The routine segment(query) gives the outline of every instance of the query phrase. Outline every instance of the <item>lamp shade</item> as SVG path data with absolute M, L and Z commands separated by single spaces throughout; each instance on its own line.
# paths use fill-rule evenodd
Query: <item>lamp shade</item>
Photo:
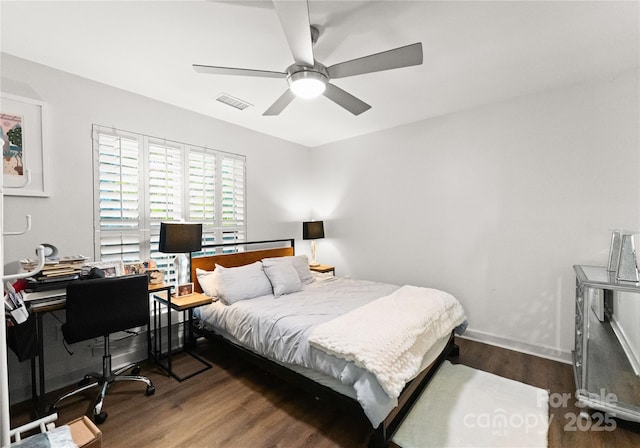
M 307 222 L 303 222 L 303 239 L 308 240 L 319 239 L 324 238 L 324 232 L 323 221 L 311 221 Z
M 198 251 L 202 249 L 202 224 L 186 223 L 168 223 L 162 222 L 160 229 L 159 251 L 166 253 L 184 253 Z

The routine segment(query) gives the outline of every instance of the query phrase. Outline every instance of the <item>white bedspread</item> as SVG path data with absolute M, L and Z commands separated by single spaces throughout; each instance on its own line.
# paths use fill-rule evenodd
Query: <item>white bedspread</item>
M 311 345 L 337 357 L 353 362 L 358 366 L 372 372 L 386 393 L 392 398 L 397 398 L 408 380 L 412 379 L 420 370 L 423 357 L 435 341 L 450 333 L 452 329 L 467 320 L 462 306 L 452 295 L 440 290 L 406 285 L 388 295 L 315 327 L 308 340 Z

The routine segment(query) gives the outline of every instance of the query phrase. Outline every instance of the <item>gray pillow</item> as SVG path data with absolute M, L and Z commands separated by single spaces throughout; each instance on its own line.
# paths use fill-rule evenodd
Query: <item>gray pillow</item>
M 290 261 L 286 262 L 275 261 L 272 259 L 265 259 L 263 262 L 264 271 L 269 279 L 273 288 L 273 293 L 275 297 L 302 290 L 302 283 L 297 271 Z
M 292 256 L 278 257 L 266 258 L 261 261 L 265 262 L 267 260 L 277 262 L 291 263 L 297 272 L 299 277 L 302 284 L 305 285 L 312 283 L 314 279 L 313 275 L 309 268 L 309 261 L 307 255 L 299 255 L 297 256 Z
M 229 305 L 241 300 L 245 300 L 272 294 L 272 286 L 263 269 L 262 263 L 258 261 L 251 264 L 239 267 L 227 268 L 220 265 L 216 264 L 214 272 L 218 272 L 217 295 L 223 303 Z

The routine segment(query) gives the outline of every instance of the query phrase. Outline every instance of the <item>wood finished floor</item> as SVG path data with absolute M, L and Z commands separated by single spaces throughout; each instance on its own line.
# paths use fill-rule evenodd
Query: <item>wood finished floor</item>
M 148 397 L 144 395 L 145 385 L 137 383 L 116 383 L 110 389 L 103 407 L 110 417 L 100 427 L 103 433 L 102 448 L 145 447 L 252 447 L 366 447 L 370 430 L 367 420 L 359 414 L 313 398 L 249 364 L 232 356 L 206 341 L 202 341 L 197 349 L 199 353 L 214 364 L 213 368 L 181 383 L 167 377 L 151 363 L 143 363 L 143 373 L 151 378 L 156 387 L 156 394 Z M 569 365 L 458 338 L 460 349 L 459 363 L 559 393 L 574 394 L 573 373 Z M 549 433 L 549 447 L 640 447 L 640 425 L 617 420 L 617 428 L 613 431 L 564 431 L 564 426 L 572 422 L 567 414 L 577 415 L 580 411 L 571 399 L 566 407 L 550 408 L 551 422 Z M 96 394 L 92 392 L 69 400 L 60 405 L 58 424 L 62 424 L 90 411 L 91 402 Z M 34 419 L 29 403 L 21 403 L 12 407 L 12 428 Z M 48 403 L 63 391 L 49 394 Z

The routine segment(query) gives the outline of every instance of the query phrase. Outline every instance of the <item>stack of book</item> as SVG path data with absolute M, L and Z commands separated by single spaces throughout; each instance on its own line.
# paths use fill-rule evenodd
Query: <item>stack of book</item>
M 83 267 L 88 258 L 81 255 L 58 257 L 51 257 L 46 259 L 45 264 L 41 271 L 34 276 L 28 279 L 28 284 L 27 288 L 35 291 L 59 288 L 70 281 L 75 280 L 79 278 Z M 36 268 L 38 264 L 38 260 L 25 259 L 20 261 L 23 270 L 30 271 Z

